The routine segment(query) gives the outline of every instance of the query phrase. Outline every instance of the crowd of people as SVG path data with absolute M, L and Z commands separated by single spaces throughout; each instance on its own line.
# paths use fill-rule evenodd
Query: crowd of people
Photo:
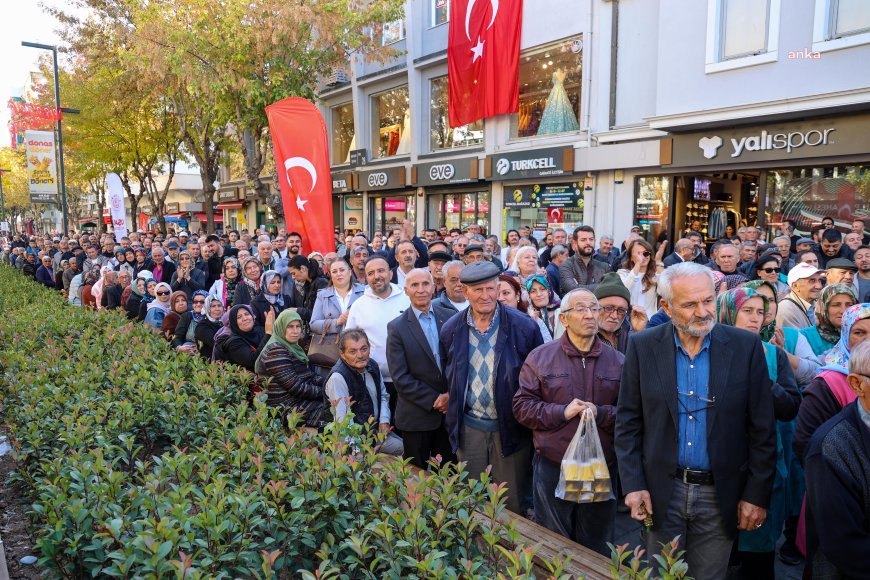
M 870 236 L 859 219 L 845 237 L 828 217 L 806 238 L 787 220 L 767 244 L 765 232 L 748 225 L 709 245 L 701 233 L 692 229 L 671 245 L 665 238 L 649 243 L 634 226 L 620 246 L 587 226 L 549 231 L 539 242 L 528 228 L 508 231 L 503 243 L 474 224 L 463 230 L 424 230 L 419 237 L 410 221 L 388 234 L 336 236 L 337 252 L 301 254 L 303 239 L 298 233 L 156 234 L 139 231 L 117 240 L 112 235 L 14 236 L 3 241 L 0 260 L 63 295 L 71 306 L 120 311 L 160 333 L 177 352 L 241 366 L 255 375 L 252 396 L 261 390 L 268 404 L 301 415 L 304 429 L 318 429 L 351 413 L 354 421 L 384 434 L 381 452 L 402 456 L 424 470 L 432 458 L 464 462 L 471 477 L 489 469 L 494 480 L 508 484 L 508 508 L 600 553 L 609 553 L 618 506 L 648 525 L 645 536 L 650 555 L 678 534 L 694 578 L 724 578 L 729 569 L 743 578 L 774 578 L 775 555 L 791 565 L 805 560 L 807 577 L 856 578 L 870 576 L 870 344 Z M 594 417 L 615 494 L 609 501 L 577 503 L 555 497 L 563 458 L 587 410 Z

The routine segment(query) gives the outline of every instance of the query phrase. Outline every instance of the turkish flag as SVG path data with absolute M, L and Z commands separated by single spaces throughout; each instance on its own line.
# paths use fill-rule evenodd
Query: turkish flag
M 450 10 L 448 45 L 449 121 L 450 127 L 459 127 L 487 117 L 518 111 L 519 63 L 522 10 L 522 0 L 452 0 Z
M 324 254 L 335 251 L 332 200 L 332 190 L 326 125 L 318 108 L 308 100 L 291 96 L 265 108 L 271 132 L 287 232 L 299 232 L 302 237 L 302 252 L 306 255 L 313 250 Z

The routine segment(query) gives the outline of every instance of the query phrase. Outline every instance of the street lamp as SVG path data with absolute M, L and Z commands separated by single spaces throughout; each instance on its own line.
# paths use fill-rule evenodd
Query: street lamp
M 68 210 L 65 180 L 65 173 L 63 153 L 63 146 L 62 125 L 61 116 L 58 115 L 57 122 L 58 144 L 59 170 L 60 175 L 61 197 L 63 220 L 63 232 L 66 236 L 69 230 L 68 217 Z M 53 55 L 55 96 L 56 107 L 60 112 L 78 114 L 80 111 L 73 109 L 66 109 L 61 107 L 59 85 L 59 76 L 57 46 L 28 42 L 22 42 L 22 46 L 39 49 L 52 51 Z

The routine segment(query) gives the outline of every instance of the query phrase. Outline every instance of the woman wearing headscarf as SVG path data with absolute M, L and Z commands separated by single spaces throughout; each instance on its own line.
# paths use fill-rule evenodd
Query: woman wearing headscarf
M 214 359 L 233 363 L 254 373 L 256 359 L 262 351 L 272 331 L 272 327 L 275 319 L 271 311 L 266 317 L 265 330 L 256 325 L 253 310 L 249 305 L 240 304 L 233 307 L 229 312 L 227 318 L 227 332 L 222 328 L 215 336 Z
M 527 280 L 525 284 L 529 299 L 528 314 L 539 326 L 544 342 L 549 342 L 553 340 L 558 318 L 559 302 L 555 299 L 555 295 L 550 286 L 546 276 L 534 275 Z
M 794 439 L 794 449 L 801 461 L 811 437 L 822 424 L 833 417 L 856 398 L 854 391 L 850 388 L 846 379 L 849 373 L 849 361 L 851 349 L 870 338 L 870 303 L 859 303 L 848 308 L 843 314 L 840 337 L 836 345 L 825 357 L 825 363 L 818 375 L 804 391 L 804 399 L 798 416 Z
M 255 368 L 261 379 L 268 380 L 266 388 L 268 406 L 282 407 L 284 416 L 293 411 L 301 413 L 304 426 L 311 428 L 320 428 L 331 420 L 330 404 L 326 397 L 323 378 L 314 372 L 305 351 L 299 343 L 303 333 L 303 321 L 297 312 L 285 309 L 275 320 L 272 334 L 256 361 Z
M 297 301 L 298 307 L 297 311 L 304 322 L 309 323 L 317 297 L 317 293 L 329 285 L 329 280 L 323 275 L 317 262 L 308 259 L 300 255 L 292 257 L 288 264 L 288 269 L 298 289 L 299 296 Z
M 118 271 L 126 270 L 130 275 L 133 280 L 136 275 L 135 261 L 136 263 L 135 252 L 132 248 L 123 249 L 123 261 L 120 256 L 116 253 L 118 257 L 118 265 L 114 268 Z
M 648 317 L 652 317 L 659 310 L 659 304 L 657 292 L 657 263 L 661 263 L 661 258 L 654 255 L 653 247 L 646 241 L 640 238 L 636 238 L 629 243 L 620 267 L 617 273 L 625 286 L 629 290 L 631 297 L 630 305 L 643 307 Z
M 778 297 L 784 297 L 788 294 L 790 290 L 787 284 L 783 283 L 780 278 L 781 269 L 781 255 L 776 252 L 766 252 L 755 259 L 752 269 L 752 280 L 762 280 L 770 283 L 775 289 Z
M 135 277 L 131 283 L 129 288 L 130 292 L 126 298 L 126 302 L 124 307 L 127 314 L 127 318 L 131 320 L 137 319 L 139 308 L 146 290 L 146 280 L 140 277 Z
M 138 275 L 142 271 L 147 269 L 147 253 L 145 249 L 141 247 L 134 249 L 135 261 L 133 265 L 134 269 L 134 275 Z
M 286 309 L 291 309 L 296 310 L 297 305 L 291 296 L 282 293 L 283 287 L 283 281 L 280 275 L 274 270 L 268 270 L 262 274 L 260 284 L 262 291 L 252 300 L 251 305 L 255 314 L 256 322 L 258 326 L 263 327 L 265 323 L 265 316 L 270 310 L 274 310 L 275 320 Z
M 221 329 L 222 325 L 221 319 L 224 314 L 224 309 L 222 297 L 210 293 L 206 298 L 203 310 L 204 317 L 197 323 L 194 333 L 194 341 L 198 348 L 201 356 L 207 360 L 211 359 L 213 353 L 216 333 Z
M 250 305 L 254 298 L 260 294 L 262 290 L 260 281 L 263 273 L 263 267 L 257 258 L 249 257 L 242 264 L 242 277 L 236 287 L 233 305 L 240 305 L 238 304 Z
M 760 528 L 752 531 L 740 531 L 738 539 L 738 553 L 741 566 L 740 577 L 750 579 L 774 577 L 775 548 L 787 516 L 788 459 L 785 454 L 782 442 L 778 436 L 777 447 L 777 466 L 772 494 L 766 520 Z M 717 314 L 718 322 L 760 335 L 768 312 L 768 299 L 762 294 L 747 288 L 737 288 L 724 293 L 717 298 Z M 801 399 L 786 353 L 782 349 L 764 341 L 763 345 L 774 402 L 774 413 L 778 424 L 791 421 L 797 414 Z
M 198 290 L 193 293 L 191 300 L 191 309 L 181 315 L 176 325 L 173 337 L 171 341 L 171 346 L 177 351 L 192 354 L 198 351 L 196 343 L 195 334 L 196 327 L 205 317 L 205 306 L 207 294 L 204 290 Z
M 195 291 L 203 290 L 206 282 L 206 277 L 204 272 L 196 268 L 192 256 L 188 251 L 184 250 L 179 253 L 177 259 L 177 267 L 170 280 L 170 285 L 173 291 L 184 291 L 189 300 Z
M 174 339 L 176 328 L 182 316 L 188 312 L 189 308 L 189 304 L 186 294 L 182 291 L 173 291 L 170 296 L 170 310 L 166 314 L 161 324 L 161 332 L 164 338 L 170 342 Z
M 851 286 L 840 284 L 833 284 L 823 288 L 816 303 L 814 314 L 816 319 L 816 325 L 801 329 L 800 333 L 806 338 L 814 352 L 818 356 L 823 356 L 832 349 L 839 341 L 843 315 L 848 308 L 858 302 L 858 298 Z
M 137 319 L 141 322 L 144 322 L 147 312 L 147 306 L 157 298 L 155 293 L 158 282 L 152 278 L 145 279 L 145 292 L 140 303 Z
M 157 332 L 161 331 L 163 319 L 171 310 L 171 305 L 170 301 L 171 291 L 170 285 L 164 282 L 159 282 L 154 287 L 154 300 L 147 302 L 144 323 L 149 326 Z
M 238 260 L 233 257 L 228 257 L 224 259 L 222 267 L 223 271 L 219 279 L 214 282 L 209 291 L 210 295 L 219 296 L 225 309 L 229 308 L 234 302 L 237 285 L 241 280 L 240 265 Z

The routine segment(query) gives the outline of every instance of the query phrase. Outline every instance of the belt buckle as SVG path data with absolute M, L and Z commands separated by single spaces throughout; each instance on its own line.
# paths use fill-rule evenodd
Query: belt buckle
M 690 484 L 689 479 L 689 470 L 687 469 L 683 469 L 682 472 L 682 478 L 681 478 L 683 483 L 688 485 Z

